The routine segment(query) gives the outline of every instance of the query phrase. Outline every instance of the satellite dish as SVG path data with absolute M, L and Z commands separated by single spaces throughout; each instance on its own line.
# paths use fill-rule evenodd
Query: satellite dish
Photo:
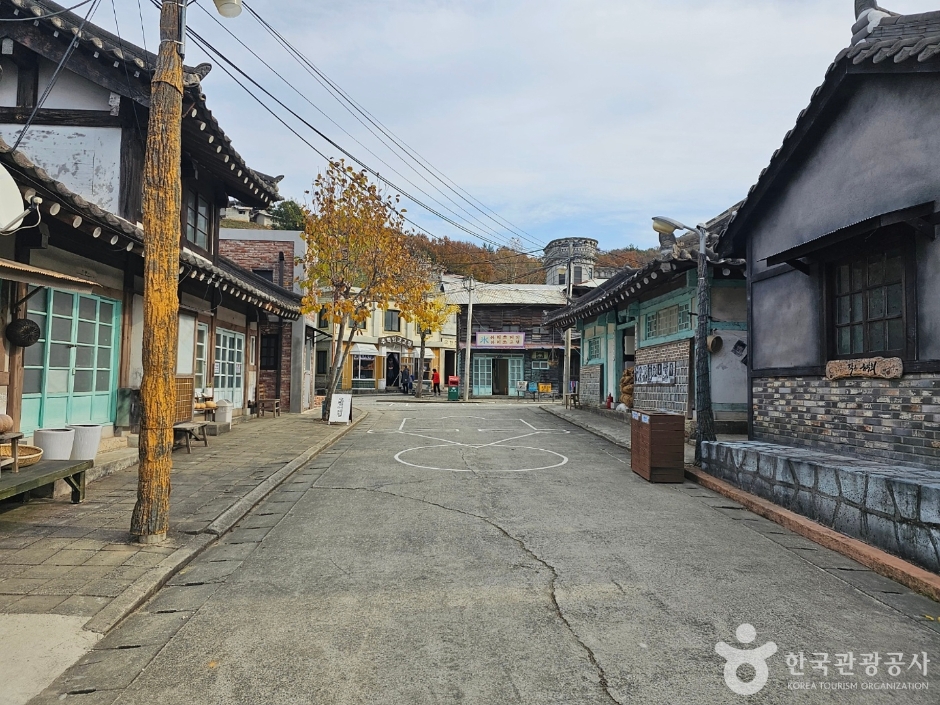
M 6 168 L 0 165 L 0 235 L 5 235 L 21 226 L 25 216 L 31 212 L 30 208 L 24 209 L 24 200 L 16 183 Z

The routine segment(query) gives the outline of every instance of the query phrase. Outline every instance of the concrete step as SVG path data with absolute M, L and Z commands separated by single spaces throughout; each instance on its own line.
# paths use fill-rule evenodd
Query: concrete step
M 807 449 L 754 441 L 738 442 L 720 441 L 703 445 L 703 470 L 716 477 L 840 532 L 910 561 L 936 573 L 940 573 L 940 470 L 908 466 L 889 461 L 865 460 Z

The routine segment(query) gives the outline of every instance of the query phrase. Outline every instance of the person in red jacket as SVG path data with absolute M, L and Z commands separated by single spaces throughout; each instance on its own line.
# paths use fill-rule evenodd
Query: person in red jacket
M 441 394 L 441 376 L 436 368 L 432 370 L 432 375 L 433 393 L 438 396 L 442 395 Z

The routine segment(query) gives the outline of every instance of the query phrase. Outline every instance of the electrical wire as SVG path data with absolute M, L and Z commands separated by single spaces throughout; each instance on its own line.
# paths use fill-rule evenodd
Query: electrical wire
M 12 147 L 16 151 L 30 128 L 38 113 L 54 86 L 63 68 L 77 47 L 85 26 L 100 4 L 101 0 L 92 0 L 92 4 L 79 26 L 72 40 L 60 60 L 43 93 L 32 110 L 31 114 Z
M 343 102 L 344 100 L 387 137 L 412 160 L 466 202 L 494 222 L 533 244 L 541 247 L 543 243 L 533 239 L 525 231 L 520 229 L 475 198 L 438 170 L 408 145 L 398 138 L 383 124 L 368 111 L 355 101 L 340 87 L 288 41 L 253 9 L 246 3 L 242 3 L 244 7 L 278 43 L 331 93 L 344 108 L 356 117 L 355 113 Z M 360 123 L 369 128 L 357 117 Z M 378 136 L 370 129 L 373 135 Z
M 118 19 L 115 0 L 111 0 L 112 8 L 114 17 L 116 32 L 120 49 L 124 54 L 125 50 L 123 39 L 121 36 L 120 27 Z M 147 137 L 142 128 L 138 111 L 135 105 L 129 108 L 133 111 L 138 133 L 144 145 L 146 145 Z M 127 87 L 130 91 L 131 85 L 131 81 L 128 67 L 126 62 L 121 62 L 123 63 Z
M 483 236 L 428 205 L 382 175 L 335 142 L 281 101 L 193 30 L 189 29 L 188 34 L 200 48 L 228 65 L 250 83 L 274 101 L 295 118 L 347 157 L 359 165 L 368 173 L 430 213 L 471 236 L 498 247 L 502 247 L 505 243 L 500 243 Z M 263 101 L 253 93 L 224 66 L 219 67 L 227 74 L 254 99 L 299 137 L 299 133 L 292 128 Z M 332 161 L 308 141 L 304 140 L 315 152 L 327 161 Z M 406 217 L 406 221 L 417 227 L 421 227 Z M 155 5 L 158 0 L 151 0 Z
M 210 19 L 284 83 L 291 90 L 373 157 L 415 189 L 454 216 L 462 219 L 472 227 L 479 227 L 490 236 L 505 239 L 505 236 L 483 222 L 451 198 L 438 187 L 437 191 L 463 213 L 463 215 L 457 212 L 403 174 L 358 139 L 312 101 L 291 82 L 235 34 L 209 10 L 197 3 L 196 6 L 208 15 Z M 419 174 L 425 182 L 434 187 L 426 178 Z M 476 225 L 471 224 L 471 219 Z
M 30 22 L 49 18 L 61 15 L 75 10 L 94 1 L 95 0 L 83 0 L 83 1 L 71 7 L 54 12 L 41 15 L 29 16 L 21 18 L 8 18 L 0 19 L 0 22 Z

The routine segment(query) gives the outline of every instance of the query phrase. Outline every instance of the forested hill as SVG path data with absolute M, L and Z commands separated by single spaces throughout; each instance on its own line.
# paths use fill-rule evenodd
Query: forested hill
M 416 250 L 423 253 L 435 264 L 450 273 L 465 276 L 470 276 L 479 281 L 494 283 L 524 283 L 541 284 L 545 282 L 545 275 L 540 253 L 526 254 L 505 247 L 501 248 L 445 238 L 438 240 L 432 240 L 422 235 L 411 235 Z M 643 250 L 633 247 L 628 247 L 601 253 L 596 266 L 611 267 L 638 267 L 654 258 L 658 250 Z

